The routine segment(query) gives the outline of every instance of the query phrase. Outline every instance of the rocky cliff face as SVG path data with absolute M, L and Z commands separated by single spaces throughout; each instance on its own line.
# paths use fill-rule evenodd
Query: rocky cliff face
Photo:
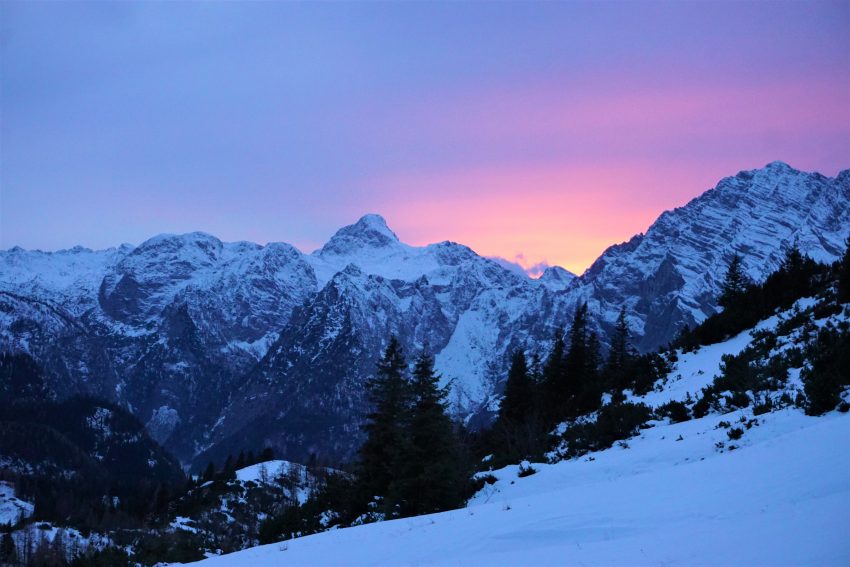
M 630 323 L 644 351 L 668 342 L 683 325 L 699 323 L 716 310 L 716 299 L 728 264 L 734 254 L 740 254 L 750 277 L 758 282 L 779 266 L 787 250 L 795 245 L 817 261 L 831 262 L 843 253 L 850 224 L 850 170 L 834 178 L 797 171 L 780 162 L 773 162 L 761 170 L 746 171 L 724 179 L 714 188 L 682 207 L 662 214 L 644 234 L 606 250 L 581 278 L 582 288 L 577 294 L 586 297 L 601 321 L 611 325 L 620 306 L 625 305 L 630 313 Z
M 79 248 L 51 253 L 13 249 L 0 253 L 0 349 L 30 352 L 44 367 L 51 387 L 60 397 L 79 392 L 93 393 L 124 405 L 146 423 L 150 432 L 187 462 L 271 443 L 285 457 L 298 460 L 312 454 L 349 457 L 358 441 L 358 427 L 365 408 L 363 385 L 391 334 L 399 336 L 409 354 L 425 346 L 436 353 L 437 367 L 452 388 L 452 404 L 465 414 L 486 408 L 498 392 L 507 352 L 517 347 L 545 350 L 556 328 L 568 324 L 576 305 L 587 301 L 592 318 L 604 334 L 624 306 L 638 347 L 646 351 L 668 342 L 683 325 L 698 323 L 716 309 L 716 298 L 728 261 L 738 252 L 751 278 L 759 280 L 778 266 L 787 249 L 795 244 L 815 259 L 831 262 L 841 254 L 850 228 L 850 170 L 832 178 L 798 171 L 774 162 L 763 169 L 738 173 L 683 207 L 663 213 L 647 232 L 610 248 L 579 278 L 560 268 L 550 268 L 538 281 L 526 278 L 453 242 L 414 247 L 400 242 L 381 217 L 371 214 L 340 230 L 322 249 L 307 255 L 287 244 L 224 243 L 207 234 L 159 235 L 139 245 L 96 251 Z

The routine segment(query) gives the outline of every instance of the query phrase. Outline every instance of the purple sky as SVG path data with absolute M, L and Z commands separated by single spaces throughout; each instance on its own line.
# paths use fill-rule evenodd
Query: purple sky
M 2 73 L 0 134 L 0 247 L 56 249 L 80 244 L 96 248 L 141 241 L 158 232 L 208 231 L 226 240 L 289 241 L 309 251 L 365 212 L 380 212 L 403 240 L 417 245 L 449 238 L 529 266 L 545 261 L 581 271 L 608 245 L 643 230 L 662 210 L 683 204 L 724 177 L 777 160 L 830 175 L 850 166 L 850 2 L 340 3 L 206 2 L 78 3 L 0 2 Z

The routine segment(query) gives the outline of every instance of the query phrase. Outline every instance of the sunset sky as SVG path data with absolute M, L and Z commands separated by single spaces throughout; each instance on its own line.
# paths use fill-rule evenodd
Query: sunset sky
M 157 233 L 203 230 L 226 240 L 289 241 L 307 252 L 322 244 L 338 228 L 369 212 L 381 213 L 402 240 L 415 245 L 453 239 L 489 256 L 500 256 L 529 267 L 548 262 L 581 273 L 604 248 L 644 230 L 662 210 L 684 204 L 726 176 L 780 159 L 799 169 L 832 175 L 850 166 L 850 2 L 630 2 L 276 3 L 270 2 L 0 3 L 0 98 L 0 247 L 55 249 L 81 245 L 97 248 L 141 241 Z

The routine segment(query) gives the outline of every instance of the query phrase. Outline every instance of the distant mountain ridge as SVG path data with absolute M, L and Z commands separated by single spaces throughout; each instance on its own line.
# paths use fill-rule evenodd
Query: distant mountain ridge
M 638 347 L 648 351 L 668 342 L 683 326 L 698 323 L 717 309 L 716 298 L 727 264 L 735 252 L 743 255 L 746 272 L 757 281 L 776 268 L 792 244 L 819 261 L 832 261 L 842 253 L 850 227 L 850 169 L 831 179 L 774 162 L 762 169 L 740 172 L 682 207 L 663 213 L 645 233 L 610 248 L 579 278 L 555 266 L 534 281 L 451 241 L 416 248 L 402 243 L 379 215 L 367 215 L 336 233 L 320 250 L 308 255 L 287 244 L 224 243 L 207 233 L 156 236 L 135 247 L 127 245 L 98 252 L 79 247 L 55 253 L 14 249 L 0 252 L 0 350 L 29 352 L 40 363 L 54 392 L 61 397 L 86 392 L 113 400 L 134 412 L 157 439 L 188 462 L 270 444 L 285 458 L 299 460 L 313 454 L 344 458 L 353 454 L 365 406 L 363 383 L 391 334 L 398 335 L 409 354 L 426 345 L 436 353 L 437 368 L 452 388 L 452 402 L 463 415 L 485 410 L 499 392 L 507 352 L 518 347 L 544 352 L 556 328 L 567 325 L 576 306 L 587 301 L 592 319 L 604 335 L 624 306 Z

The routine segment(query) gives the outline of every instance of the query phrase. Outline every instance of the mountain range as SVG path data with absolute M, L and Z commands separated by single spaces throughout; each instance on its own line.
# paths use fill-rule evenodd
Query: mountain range
M 367 215 L 336 233 L 322 248 L 308 255 L 288 244 L 225 243 L 206 233 L 155 236 L 139 245 L 96 251 L 78 247 L 53 253 L 16 248 L 0 252 L 0 351 L 27 352 L 40 364 L 52 395 L 60 400 L 76 394 L 96 395 L 128 409 L 144 423 L 151 434 L 187 464 L 201 465 L 240 450 L 272 446 L 278 455 L 297 462 L 313 455 L 334 460 L 350 458 L 357 446 L 366 403 L 364 384 L 391 335 L 396 335 L 410 355 L 424 347 L 436 353 L 436 364 L 450 390 L 453 410 L 467 419 L 485 419 L 500 394 L 509 352 L 517 348 L 544 353 L 557 330 L 569 325 L 575 307 L 586 302 L 593 324 L 604 340 L 623 308 L 637 349 L 648 351 L 668 343 L 684 326 L 697 324 L 718 310 L 717 298 L 726 268 L 735 254 L 742 256 L 745 273 L 756 282 L 777 268 L 793 245 L 817 261 L 830 262 L 842 255 L 850 229 L 850 169 L 832 178 L 774 162 L 761 169 L 737 173 L 682 207 L 662 213 L 646 232 L 607 249 L 580 277 L 554 266 L 535 281 L 458 243 L 444 242 L 418 247 L 402 243 L 379 215 Z

